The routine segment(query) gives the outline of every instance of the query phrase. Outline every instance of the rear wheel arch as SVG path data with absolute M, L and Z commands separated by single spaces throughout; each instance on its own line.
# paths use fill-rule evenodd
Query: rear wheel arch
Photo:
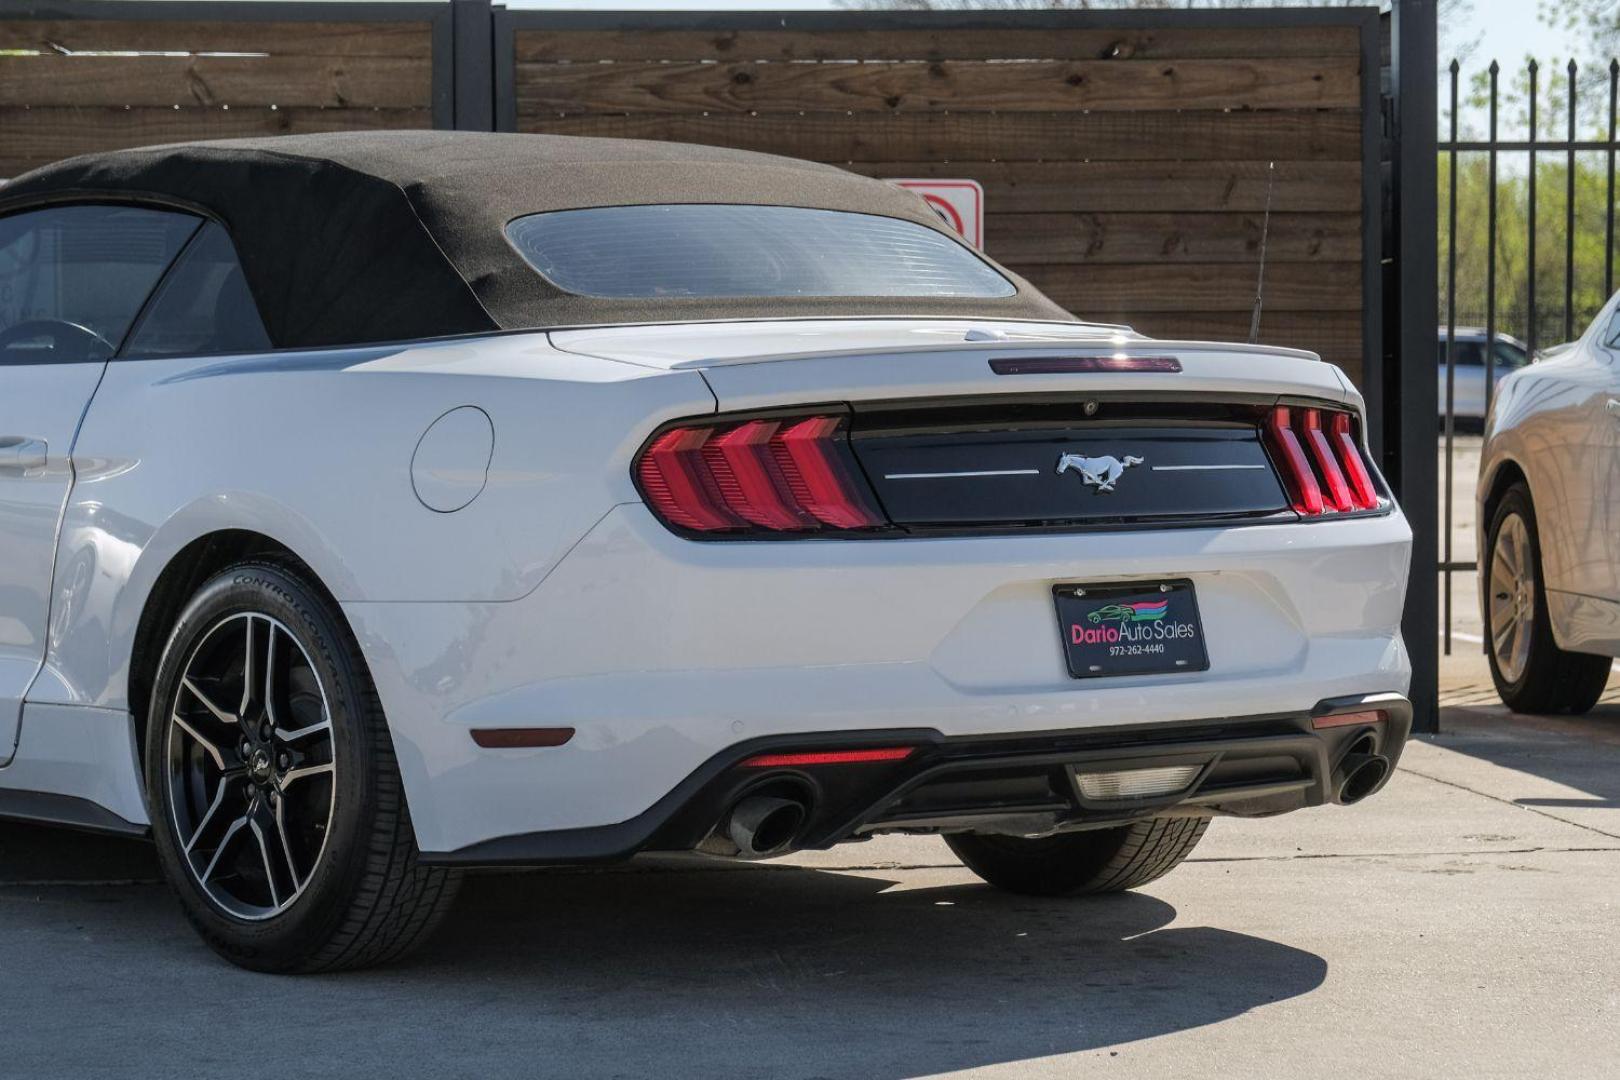
M 1506 458 L 1495 468 L 1479 518 L 1479 525 L 1486 530 L 1493 519 L 1502 499 L 1515 484 L 1523 484 L 1528 492 L 1530 487 L 1529 478 L 1516 461 Z M 1534 503 L 1534 496 L 1532 491 L 1531 496 L 1532 506 Z
M 310 565 L 279 540 L 251 530 L 225 528 L 199 536 L 177 551 L 161 570 L 145 600 L 132 643 L 126 697 L 133 720 L 136 746 L 144 746 L 152 693 L 163 652 L 175 622 L 195 592 L 214 575 L 237 562 L 253 559 L 282 563 L 331 597 L 330 592 Z

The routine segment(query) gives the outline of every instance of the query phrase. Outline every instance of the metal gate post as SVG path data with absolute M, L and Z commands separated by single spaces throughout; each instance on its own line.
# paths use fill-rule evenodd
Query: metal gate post
M 1414 731 L 1436 731 L 1438 724 L 1438 618 L 1436 584 L 1438 568 L 1437 401 L 1435 354 L 1437 335 L 1437 79 L 1438 75 L 1436 0 L 1395 0 L 1392 15 L 1392 164 L 1389 181 L 1393 223 L 1390 269 L 1394 310 L 1386 315 L 1384 367 L 1385 464 L 1415 536 L 1403 631 L 1413 668 L 1411 697 L 1414 708 Z
M 494 131 L 494 109 L 493 18 L 490 0 L 452 0 L 452 19 L 454 46 L 454 128 L 458 130 Z

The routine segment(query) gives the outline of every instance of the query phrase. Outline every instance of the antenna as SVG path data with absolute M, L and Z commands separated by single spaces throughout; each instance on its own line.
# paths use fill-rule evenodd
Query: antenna
M 1263 291 L 1269 226 L 1275 170 L 1275 162 L 1271 161 L 1268 165 L 1267 189 L 1260 247 L 1257 285 L 1250 327 L 1249 344 L 1257 344 L 1263 303 Z

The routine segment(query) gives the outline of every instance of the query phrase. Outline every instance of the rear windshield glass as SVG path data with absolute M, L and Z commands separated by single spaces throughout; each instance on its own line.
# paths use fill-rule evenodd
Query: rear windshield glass
M 1013 285 L 967 248 L 944 235 L 914 222 L 866 214 L 774 206 L 686 204 L 595 208 L 541 213 L 516 219 L 507 226 L 507 237 L 528 263 L 558 287 L 574 294 L 607 298 L 774 297 L 1003 297 L 1016 293 Z

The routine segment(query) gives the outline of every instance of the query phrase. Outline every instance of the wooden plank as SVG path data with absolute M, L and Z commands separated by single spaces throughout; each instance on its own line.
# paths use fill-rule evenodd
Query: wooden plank
M 329 57 L 95 56 L 30 55 L 0 58 L 0 105 L 55 106 L 274 105 L 294 107 L 412 107 L 430 104 L 432 88 L 431 61 L 411 58 L 367 57 L 350 59 Z
M 937 160 L 1061 161 L 1066 160 L 1322 160 L 1359 161 L 1360 115 L 1349 111 L 1300 112 L 1024 114 L 811 114 L 789 117 L 725 113 L 710 115 L 559 116 L 541 111 L 519 115 L 519 130 L 579 135 L 675 140 L 756 150 L 831 162 L 875 162 Z
M 1354 110 L 1360 103 L 1359 58 L 1317 57 L 1219 60 L 978 62 L 974 61 L 847 63 L 675 63 L 519 64 L 514 89 L 520 111 L 595 112 L 677 112 L 689 109 L 776 112 L 851 110 L 861 112 L 950 109 L 954 111 L 1122 111 L 1325 108 Z
M 0 19 L 0 50 L 19 49 L 56 53 L 76 51 L 242 52 L 311 56 L 385 56 L 430 59 L 432 46 L 431 24 L 425 21 L 362 21 L 328 22 L 255 21 L 209 22 L 181 20 L 108 20 L 88 19 L 60 20 Z
M 1019 265 L 1081 263 L 1088 265 L 1147 262 L 1256 264 L 1260 252 L 1264 214 L 1254 213 L 1133 213 L 987 214 L 986 250 L 998 260 Z M 1272 213 L 1267 241 L 1267 258 L 1269 263 L 1355 262 L 1361 257 L 1361 216 L 1353 213 Z
M 1273 211 L 1292 212 L 1360 210 L 1361 165 L 1354 161 L 1277 162 L 1274 177 L 1268 177 L 1267 161 L 1175 162 L 1109 161 L 1067 162 L 1021 162 L 948 161 L 936 162 L 852 163 L 849 168 L 864 175 L 886 178 L 971 178 L 984 186 L 988 211 L 1016 213 L 1094 211 L 1263 211 L 1270 184 Z
M 425 107 L 413 109 L 354 109 L 248 108 L 227 110 L 203 108 L 42 108 L 0 107 L 0 177 L 17 175 L 29 169 L 77 154 L 189 140 L 353 130 L 432 128 L 431 110 Z
M 1161 59 L 1358 55 L 1359 30 L 1351 25 L 1268 29 L 1171 27 L 1158 29 L 1030 29 L 989 27 L 978 29 L 879 30 L 609 30 L 573 31 L 519 30 L 515 35 L 515 57 L 521 62 L 631 60 L 710 61 L 780 60 L 809 61 L 921 59 Z
M 1087 318 L 1110 320 L 1113 313 L 1172 312 L 1248 312 L 1253 305 L 1256 277 L 1249 273 L 1237 273 L 1227 264 L 1124 264 L 1084 265 L 1021 264 L 1009 261 L 1006 265 L 1029 280 L 1058 304 Z M 1268 274 L 1265 286 L 1266 311 L 1359 311 L 1361 307 L 1361 266 L 1356 262 L 1292 266 L 1287 274 Z

